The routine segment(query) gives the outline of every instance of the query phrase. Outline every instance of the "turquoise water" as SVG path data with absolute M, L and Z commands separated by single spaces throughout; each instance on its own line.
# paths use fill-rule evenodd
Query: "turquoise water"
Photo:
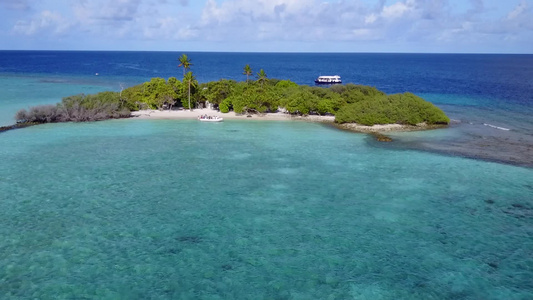
M 230 299 L 527 299 L 533 297 L 533 207 L 530 202 L 533 189 L 533 169 L 414 151 L 391 150 L 370 146 L 367 136 L 349 133 L 318 124 L 298 122 L 248 122 L 230 121 L 218 124 L 163 120 L 117 120 L 96 123 L 43 125 L 3 133 L 0 139 L 0 254 L 0 299 Z
M 65 97 L 82 93 L 91 94 L 112 89 L 112 88 L 101 83 L 78 79 L 67 76 L 58 76 L 54 77 L 48 76 L 12 76 L 0 75 L 0 87 L 2 87 L 2 92 L 0 96 L 0 102 L 1 106 L 0 113 L 0 126 L 10 125 L 15 123 L 15 113 L 21 109 L 27 109 L 31 106 L 46 104 L 55 104 L 59 102 Z
M 452 120 L 450 125 L 446 129 L 421 132 L 406 132 L 386 133 L 396 140 L 389 145 L 374 145 L 378 146 L 386 146 L 391 148 L 420 150 L 454 156 L 459 156 L 511 164 L 533 168 L 533 118 L 533 106 L 525 106 L 489 97 L 446 94 L 419 94 L 425 99 L 439 106 Z
M 297 83 L 312 82 L 323 64 L 340 73 L 346 81 L 374 85 L 390 93 L 409 90 L 440 106 L 456 123 L 443 130 L 391 134 L 394 143 L 377 143 L 369 136 L 346 132 L 318 124 L 298 122 L 252 122 L 226 121 L 220 124 L 163 120 L 123 120 L 78 124 L 49 124 L 0 133 L 0 299 L 533 299 L 533 169 L 530 68 L 530 56 L 350 55 L 220 54 L 194 53 L 195 72 L 202 81 L 227 78 L 242 80 L 242 66 L 247 63 L 266 69 L 270 77 L 289 76 Z M 0 126 L 12 124 L 16 110 L 39 104 L 54 104 L 69 95 L 121 89 L 157 76 L 166 77 L 182 74 L 175 66 L 177 55 L 156 53 L 1 53 Z M 489 162 L 500 161 L 525 167 Z M 484 124 L 510 129 L 501 130 Z

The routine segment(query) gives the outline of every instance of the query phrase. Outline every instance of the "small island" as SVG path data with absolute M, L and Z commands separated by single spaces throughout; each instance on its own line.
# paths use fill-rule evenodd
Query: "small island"
M 392 130 L 420 130 L 445 126 L 451 121 L 440 108 L 411 93 L 396 94 L 388 95 L 374 87 L 353 84 L 337 85 L 326 87 L 299 85 L 289 80 L 269 79 L 262 68 L 257 74 L 256 80 L 250 80 L 251 68 L 246 64 L 243 74 L 248 78 L 241 82 L 223 79 L 199 84 L 192 72 L 184 72 L 183 81 L 173 77 L 168 79 L 154 78 L 147 82 L 115 92 L 109 91 L 91 95 L 80 94 L 63 98 L 61 102 L 55 105 L 42 105 L 20 110 L 15 117 L 17 124 L 35 124 L 59 122 L 76 122 L 95 121 L 119 118 L 159 116 L 161 118 L 191 118 L 204 113 L 206 109 L 221 115 L 237 118 L 264 117 L 261 119 L 294 119 L 335 123 L 339 128 L 362 132 L 378 132 Z

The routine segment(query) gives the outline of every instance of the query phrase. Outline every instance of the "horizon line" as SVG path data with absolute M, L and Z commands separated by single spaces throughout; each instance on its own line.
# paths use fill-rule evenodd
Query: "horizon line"
M 417 54 L 460 55 L 533 55 L 533 53 L 517 52 L 392 52 L 394 51 L 389 52 L 383 51 L 369 52 L 363 51 L 359 52 L 339 51 L 338 52 L 332 51 L 315 52 L 313 51 L 222 51 L 200 50 L 122 50 L 101 50 L 89 49 L 85 50 L 51 49 L 0 49 L 0 52 L 16 51 L 25 52 L 37 51 L 58 52 L 159 52 L 191 53 L 229 53 L 252 54 L 256 53 L 259 54 Z

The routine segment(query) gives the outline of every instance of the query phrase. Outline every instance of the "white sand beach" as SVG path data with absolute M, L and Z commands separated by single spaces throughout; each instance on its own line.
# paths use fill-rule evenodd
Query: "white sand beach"
M 332 116 L 320 116 L 316 115 L 300 116 L 295 116 L 285 113 L 277 112 L 279 113 L 250 114 L 252 115 L 238 114 L 234 112 L 222 113 L 214 109 L 202 108 L 204 109 L 184 110 L 145 110 L 135 111 L 131 113 L 132 117 L 143 119 L 195 119 L 202 115 L 215 116 L 221 117 L 227 120 L 247 120 L 286 121 L 302 121 L 328 123 L 334 123 L 336 117 Z M 424 130 L 444 127 L 442 126 L 429 126 L 424 123 L 419 124 L 415 126 L 396 124 L 388 124 L 369 126 L 362 125 L 354 123 L 347 123 L 345 124 L 336 124 L 337 128 L 364 133 L 381 133 L 395 131 L 413 131 Z
M 327 122 L 329 123 L 334 122 L 335 116 L 292 116 L 289 114 L 279 112 L 277 113 L 254 114 L 250 115 L 242 114 L 237 114 L 234 112 L 222 113 L 219 111 L 206 108 L 201 109 L 195 109 L 191 111 L 187 110 L 145 110 L 135 111 L 131 113 L 132 117 L 143 119 L 195 119 L 202 115 L 215 116 L 230 120 L 231 119 L 235 120 L 239 119 L 246 120 L 266 120 L 279 121 L 298 120 L 316 122 Z

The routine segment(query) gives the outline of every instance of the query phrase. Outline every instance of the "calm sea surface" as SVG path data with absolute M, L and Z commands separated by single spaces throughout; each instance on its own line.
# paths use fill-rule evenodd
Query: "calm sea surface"
M 395 142 L 381 145 L 369 137 L 313 123 L 228 121 L 218 124 L 164 120 L 116 120 L 92 123 L 44 125 L 0 133 L 0 299 L 415 299 L 533 299 L 533 99 L 533 55 L 348 54 L 188 53 L 194 63 L 192 70 L 201 82 L 223 78 L 243 80 L 242 68 L 249 63 L 256 73 L 262 67 L 270 78 L 290 79 L 300 84 L 311 84 L 318 75 L 341 75 L 344 81 L 374 86 L 389 93 L 411 91 L 438 105 L 455 121 L 449 128 L 433 131 L 391 134 Z M 180 76 L 177 59 L 181 53 L 161 52 L 90 52 L 0 51 L 0 125 L 12 124 L 15 111 L 32 105 L 54 103 L 71 94 L 116 90 L 157 77 Z

